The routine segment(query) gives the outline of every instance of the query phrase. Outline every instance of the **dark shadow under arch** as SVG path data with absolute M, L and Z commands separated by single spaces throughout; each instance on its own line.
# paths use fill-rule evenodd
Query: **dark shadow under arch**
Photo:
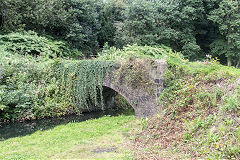
M 117 103 L 116 100 L 116 96 L 120 96 L 119 95 L 124 98 L 125 102 L 126 100 L 127 102 L 132 109 L 133 107 L 134 111 L 135 109 L 129 102 L 125 96 L 113 89 L 109 87 L 105 86 L 103 86 L 103 91 L 102 95 L 103 97 L 104 105 L 106 108 L 107 109 L 129 109 L 129 107 L 127 108 L 119 108 L 118 104 L 115 103 Z

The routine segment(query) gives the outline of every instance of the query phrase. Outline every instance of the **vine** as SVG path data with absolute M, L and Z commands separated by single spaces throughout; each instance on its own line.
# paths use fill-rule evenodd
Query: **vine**
M 61 77 L 61 90 L 66 93 L 69 97 L 72 97 L 72 100 L 76 107 L 76 112 L 81 112 L 81 110 L 92 110 L 97 109 L 96 106 L 101 106 L 101 109 L 104 110 L 102 91 L 103 89 L 102 85 L 104 76 L 110 69 L 110 68 L 114 66 L 113 62 L 102 61 L 96 60 L 81 60 L 83 61 L 69 62 L 61 63 L 59 67 L 59 73 Z

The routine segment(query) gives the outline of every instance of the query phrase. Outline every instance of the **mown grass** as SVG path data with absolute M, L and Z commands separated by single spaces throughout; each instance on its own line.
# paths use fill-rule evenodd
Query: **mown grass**
M 72 159 L 131 159 L 131 151 L 124 147 L 124 144 L 129 135 L 129 131 L 130 131 L 134 124 L 136 119 L 134 115 L 121 115 L 113 117 L 109 116 L 105 116 L 98 119 L 88 120 L 83 122 L 77 123 L 69 123 L 65 125 L 61 125 L 56 127 L 49 130 L 43 131 L 40 130 L 30 135 L 22 137 L 13 138 L 0 142 L 0 159 L 59 159 L 63 158 Z M 107 148 L 116 148 L 118 149 L 114 152 L 93 153 L 94 150 L 99 149 L 105 149 Z

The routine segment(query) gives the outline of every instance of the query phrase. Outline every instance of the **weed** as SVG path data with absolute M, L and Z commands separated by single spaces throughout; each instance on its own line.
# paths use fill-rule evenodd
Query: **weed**
M 225 96 L 224 101 L 225 103 L 222 108 L 224 111 L 235 111 L 235 112 L 240 109 L 240 96 L 238 95 L 230 95 L 226 97 Z

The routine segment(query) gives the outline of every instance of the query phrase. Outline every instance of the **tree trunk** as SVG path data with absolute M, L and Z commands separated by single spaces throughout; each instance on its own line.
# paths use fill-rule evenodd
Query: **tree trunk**
M 227 65 L 230 67 L 232 65 L 231 60 L 231 56 L 228 56 L 227 59 Z
M 239 68 L 240 66 L 240 57 L 236 66 L 236 68 Z
M 5 2 L 1 1 L 3 2 L 0 2 L 0 7 L 1 11 L 0 16 L 0 28 L 2 28 L 4 21 L 4 10 L 3 3 Z
M 228 37 L 231 33 L 231 27 L 229 23 L 228 25 L 228 32 L 227 39 L 228 47 L 228 51 L 227 55 L 228 53 L 227 58 L 227 64 L 229 68 L 232 64 L 231 61 L 231 57 L 229 51 L 230 53 L 230 49 L 231 39 Z M 226 16 L 229 18 L 229 15 Z

